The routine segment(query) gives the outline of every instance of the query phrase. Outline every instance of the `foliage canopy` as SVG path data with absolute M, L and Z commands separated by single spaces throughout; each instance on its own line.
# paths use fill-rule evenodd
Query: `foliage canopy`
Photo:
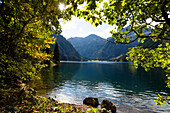
M 47 65 L 44 65 L 45 61 L 49 60 L 53 56 L 45 51 L 50 48 L 50 44 L 53 44 L 55 40 L 50 35 L 54 33 L 58 34 L 61 33 L 61 27 L 59 23 L 60 18 L 66 19 L 70 19 L 70 15 L 64 13 L 59 10 L 58 6 L 60 1 L 52 0 L 1 0 L 0 7 L 0 38 L 1 42 L 0 47 L 0 57 L 1 55 L 0 64 L 0 81 L 1 85 L 8 83 L 15 83 L 17 79 L 25 80 L 30 79 L 37 77 L 38 72 Z

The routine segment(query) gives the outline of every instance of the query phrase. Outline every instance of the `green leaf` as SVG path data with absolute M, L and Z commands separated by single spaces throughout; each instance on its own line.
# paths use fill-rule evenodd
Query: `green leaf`
M 166 46 L 169 46 L 169 43 L 166 43 Z
M 142 14 L 142 10 L 140 8 L 139 10 L 139 14 Z
M 108 3 L 106 2 L 103 3 L 103 8 L 107 8 L 108 7 Z
M 125 0 L 122 1 L 122 6 L 125 6 Z
M 103 0 L 99 0 L 99 3 L 103 2 Z

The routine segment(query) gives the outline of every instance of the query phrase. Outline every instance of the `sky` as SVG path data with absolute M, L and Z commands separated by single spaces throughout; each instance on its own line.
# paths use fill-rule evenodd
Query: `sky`
M 67 39 L 73 37 L 85 37 L 91 34 L 95 34 L 103 38 L 108 39 L 106 38 L 111 37 L 111 33 L 110 35 L 109 31 L 114 30 L 115 26 L 111 26 L 107 24 L 103 24 L 98 26 L 99 27 L 94 27 L 94 25 L 91 25 L 90 22 L 86 22 L 82 17 L 82 19 L 76 18 L 78 17 L 73 17 L 71 21 L 69 21 L 64 24 L 62 24 L 62 31 L 64 31 L 60 34 L 62 35 Z
M 68 22 L 67 22 L 63 25 L 62 23 L 62 31 L 64 31 L 60 34 L 62 35 L 67 39 L 73 37 L 83 37 L 83 38 L 91 34 L 95 34 L 103 38 L 107 39 L 107 38 L 112 36 L 109 32 L 109 31 L 114 30 L 115 26 L 111 26 L 107 24 L 103 24 L 96 27 L 93 26 L 95 25 L 91 25 L 90 22 L 86 22 L 83 18 L 80 19 L 76 17 L 72 17 L 72 20 Z M 87 4 L 84 4 L 77 7 L 80 9 L 84 9 L 84 6 Z M 101 2 L 99 5 L 99 8 L 102 8 L 103 6 L 103 5 Z M 62 10 L 64 9 L 64 5 L 63 7 L 62 3 L 60 9 Z M 103 0 L 103 2 L 107 2 L 109 0 Z

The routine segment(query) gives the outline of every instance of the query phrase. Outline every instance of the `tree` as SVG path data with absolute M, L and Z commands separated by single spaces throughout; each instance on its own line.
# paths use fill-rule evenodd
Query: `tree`
M 55 43 L 54 52 L 54 58 L 53 56 L 54 63 L 58 63 L 60 60 L 60 52 L 59 47 L 57 42 Z
M 68 20 L 71 16 L 59 10 L 58 5 L 59 7 L 60 0 L 5 0 L 1 0 L 0 3 L 0 57 L 1 55 L 0 62 L 0 82 L 1 86 L 5 86 L 7 84 L 15 84 L 17 79 L 24 80 L 29 80 L 34 78 L 39 77 L 38 74 L 43 67 L 48 66 L 44 63 L 48 60 L 53 56 L 45 51 L 50 48 L 50 44 L 53 44 L 55 41 L 51 34 L 55 33 L 60 35 L 61 31 L 61 27 L 59 23 L 59 19 L 63 19 Z
M 86 21 L 90 21 L 95 26 L 101 25 L 102 23 L 106 23 L 110 25 L 117 25 L 116 31 L 110 31 L 110 32 L 115 40 L 114 44 L 127 44 L 132 43 L 137 40 L 143 43 L 145 39 L 150 38 L 154 41 L 158 41 L 160 40 L 163 42 L 157 48 L 153 49 L 150 48 L 144 49 L 140 47 L 136 47 L 132 48 L 128 53 L 128 57 L 126 58 L 130 61 L 133 61 L 136 67 L 140 65 L 145 68 L 146 72 L 152 68 L 161 67 L 166 72 L 167 80 L 166 82 L 168 87 L 170 88 L 170 32 L 170 17 L 169 19 L 170 13 L 170 0 L 108 0 L 107 2 L 103 2 L 103 0 L 85 0 L 85 4 L 84 9 L 78 9 L 78 5 L 82 5 L 84 0 L 77 1 L 67 0 L 67 4 L 71 4 L 67 10 L 72 13 L 79 18 L 83 17 Z M 160 105 L 167 101 L 170 104 L 170 97 L 162 98 L 159 94 L 155 104 Z M 131 37 L 130 33 L 134 33 L 136 36 L 135 38 Z M 99 9 L 99 3 L 103 3 L 103 7 Z M 127 26 L 126 31 L 120 31 Z M 151 28 L 151 33 L 146 33 L 150 30 Z

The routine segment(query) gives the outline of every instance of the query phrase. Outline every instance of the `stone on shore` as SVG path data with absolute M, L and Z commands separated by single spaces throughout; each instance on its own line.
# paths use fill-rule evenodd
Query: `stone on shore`
M 83 104 L 88 105 L 93 107 L 97 107 L 99 104 L 98 98 L 88 97 L 83 100 Z
M 105 100 L 102 101 L 101 105 L 101 109 L 105 108 L 108 112 L 109 110 L 113 113 L 116 113 L 116 106 L 110 101 L 105 99 Z

